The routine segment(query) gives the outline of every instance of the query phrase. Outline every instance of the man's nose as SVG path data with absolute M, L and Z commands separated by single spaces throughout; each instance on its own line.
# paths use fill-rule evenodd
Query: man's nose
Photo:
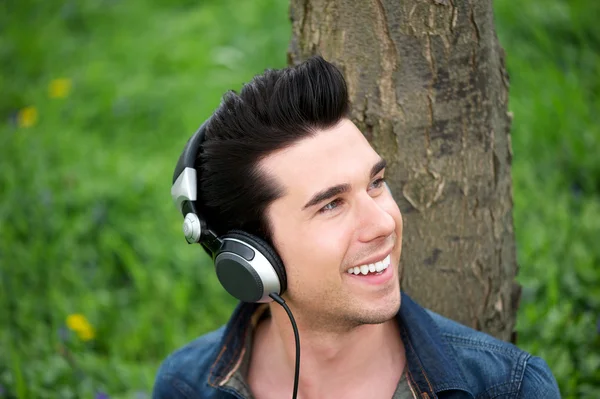
M 357 210 L 360 232 L 360 241 L 367 242 L 374 240 L 378 238 L 391 236 L 395 229 L 395 221 L 391 214 L 386 210 L 385 205 L 386 199 L 378 197 L 376 198 L 366 195 L 359 201 Z

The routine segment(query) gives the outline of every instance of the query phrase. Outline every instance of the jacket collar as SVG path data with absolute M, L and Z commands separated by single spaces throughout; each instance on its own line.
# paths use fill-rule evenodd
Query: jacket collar
M 440 393 L 447 391 L 452 398 L 473 398 L 474 396 L 470 391 L 450 348 L 446 343 L 433 319 L 429 315 L 426 310 L 415 302 L 406 294 L 402 291 L 401 298 L 401 307 L 396 317 L 400 327 L 401 337 L 405 347 L 407 363 L 407 376 L 413 386 L 417 388 L 419 396 L 424 399 L 437 398 Z M 226 327 L 208 378 L 209 385 L 216 387 L 222 386 L 233 373 L 239 364 L 244 347 L 244 340 L 249 328 L 253 328 L 256 321 L 256 310 L 263 304 L 247 303 L 240 303 L 236 308 Z
M 470 391 L 450 348 L 444 340 L 438 327 L 425 309 L 412 300 L 407 294 L 402 293 L 400 310 L 396 317 L 399 323 L 402 338 L 405 348 L 408 370 L 407 376 L 418 389 L 420 397 L 427 398 L 435 398 L 443 391 L 455 391 L 452 397 L 461 398 L 470 398 L 475 397 Z

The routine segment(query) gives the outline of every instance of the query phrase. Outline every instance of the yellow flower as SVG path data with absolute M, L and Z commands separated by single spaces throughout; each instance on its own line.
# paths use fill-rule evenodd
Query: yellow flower
M 94 330 L 90 327 L 89 329 L 84 329 L 77 332 L 77 334 L 82 341 L 89 341 L 94 339 L 95 335 L 95 334 Z
M 95 331 L 88 321 L 84 315 L 80 314 L 72 314 L 67 317 L 67 321 L 66 321 L 68 328 L 77 333 L 80 339 L 84 341 L 88 341 L 94 339 L 95 335 Z
M 67 97 L 70 92 L 72 84 L 70 79 L 66 78 L 59 78 L 51 81 L 49 85 L 49 94 L 50 98 L 63 98 Z
M 36 108 L 32 106 L 29 106 L 22 109 L 18 112 L 17 119 L 17 123 L 19 127 L 30 127 L 34 125 L 37 121 L 38 117 L 38 113 Z

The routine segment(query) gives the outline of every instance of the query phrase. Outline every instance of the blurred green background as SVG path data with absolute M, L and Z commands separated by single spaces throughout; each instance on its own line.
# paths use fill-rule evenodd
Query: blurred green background
M 267 67 L 284 67 L 290 32 L 287 0 L 222 1 L 162 0 L 99 0 L 63 1 L 7 0 L 0 3 L 0 199 L 0 398 L 149 398 L 158 363 L 171 351 L 225 321 L 235 303 L 219 286 L 213 271 L 199 249 L 185 244 L 180 232 L 181 220 L 169 196 L 172 169 L 186 139 L 218 104 L 224 91 L 239 87 Z M 546 359 L 558 379 L 564 398 L 600 398 L 600 96 L 600 27 L 600 2 L 582 0 L 494 1 L 499 38 L 506 51 L 511 82 L 510 108 L 514 115 L 513 125 L 515 225 L 523 295 L 518 318 L 519 346 Z

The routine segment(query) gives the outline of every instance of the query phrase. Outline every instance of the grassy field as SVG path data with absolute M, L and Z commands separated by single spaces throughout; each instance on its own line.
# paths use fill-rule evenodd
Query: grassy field
M 218 285 L 215 274 L 198 249 L 184 245 L 180 232 L 180 221 L 170 199 L 170 173 L 185 140 L 215 108 L 223 91 L 236 88 L 267 67 L 283 67 L 290 34 L 286 0 L 232 1 L 141 1 L 96 0 L 51 2 L 10 0 L 0 3 L 0 116 L 0 327 L 0 398 L 149 398 L 157 364 L 174 348 L 226 321 L 234 302 Z M 600 33 L 594 16 L 600 15 L 600 7 L 595 2 L 550 0 L 545 2 L 496 0 L 497 29 L 507 55 L 511 84 L 510 107 L 515 116 L 513 127 L 515 222 L 523 297 L 518 319 L 519 345 L 547 360 L 556 375 L 565 398 L 600 398 L 600 119 Z

